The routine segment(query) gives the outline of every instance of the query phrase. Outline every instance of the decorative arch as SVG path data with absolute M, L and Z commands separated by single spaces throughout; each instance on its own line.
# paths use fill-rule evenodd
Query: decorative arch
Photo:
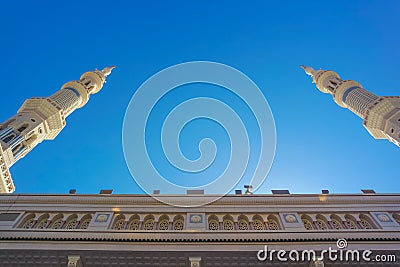
M 20 228 L 30 229 L 33 228 L 33 227 L 35 223 L 35 215 L 34 213 L 30 213 L 28 214 L 27 214 L 21 223 L 19 227 Z
M 310 216 L 304 214 L 304 215 L 301 216 L 301 219 L 304 226 L 306 230 L 315 230 L 315 228 L 313 222 L 313 221 Z
M 393 213 L 392 216 L 395 221 L 399 224 L 400 224 L 400 214 L 396 213 Z
M 230 215 L 225 215 L 223 218 L 223 230 L 234 230 L 234 221 L 232 216 Z
M 216 231 L 214 230 L 219 230 L 220 226 L 219 228 L 219 221 L 217 216 L 215 215 L 210 215 L 208 218 L 208 229 L 211 230 Z
M 249 230 L 249 221 L 248 217 L 244 215 L 240 215 L 238 218 L 238 229 L 241 230 Z
M 373 229 L 377 228 L 375 224 L 371 218 L 366 214 L 360 214 L 359 217 L 360 221 L 360 225 L 361 225 L 363 229 Z
M 268 230 L 280 230 L 280 227 L 278 218 L 274 215 L 269 215 L 267 218 L 267 222 Z
M 63 225 L 64 221 L 64 215 L 62 214 L 56 214 L 58 215 L 54 216 L 48 228 L 53 229 L 61 229 Z
M 338 215 L 334 214 L 333 214 L 330 216 L 331 222 L 333 229 L 338 230 L 343 229 L 344 227 L 342 220 Z
M 328 221 L 324 215 L 320 214 L 319 213 L 316 217 L 316 224 L 320 230 L 326 230 L 330 229 Z
M 136 214 L 131 216 L 128 223 L 128 227 L 126 227 L 130 230 L 139 230 L 140 226 L 140 216 Z
M 173 219 L 173 230 L 183 230 L 184 228 L 184 217 L 181 215 L 176 215 Z
M 169 230 L 169 225 L 170 221 L 169 216 L 164 214 L 165 215 L 160 216 L 159 220 L 158 221 L 158 230 Z
M 120 214 L 116 216 L 113 224 L 112 229 L 117 230 L 124 230 L 126 225 L 125 218 L 126 217 L 122 214 Z
M 42 214 L 37 220 L 36 225 L 35 223 L 35 228 L 42 229 L 46 228 L 48 223 L 49 215 L 47 212 L 46 214 Z
M 80 220 L 79 227 L 78 225 L 79 229 L 87 229 L 92 219 L 92 215 L 91 214 L 87 214 L 83 216 Z
M 78 223 L 77 218 L 78 218 L 77 214 L 73 214 L 69 216 L 66 220 L 64 227 L 66 229 L 75 229 L 77 227 Z
M 254 215 L 252 219 L 252 221 L 253 229 L 256 230 L 260 231 L 265 230 L 265 224 L 263 218 L 259 215 Z
M 143 230 L 146 230 L 151 231 L 149 230 L 154 230 L 155 223 L 155 219 L 153 215 L 147 215 L 144 219 L 143 226 Z
M 358 229 L 360 228 L 358 227 L 356 218 L 355 218 L 351 215 L 350 214 L 346 214 L 345 217 L 346 221 L 346 225 L 348 229 L 353 229 L 351 230 Z

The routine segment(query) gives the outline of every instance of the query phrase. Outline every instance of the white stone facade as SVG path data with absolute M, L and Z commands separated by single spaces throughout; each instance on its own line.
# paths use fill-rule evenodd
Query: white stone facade
M 257 260 L 256 253 L 266 245 L 271 249 L 321 250 L 336 246 L 336 241 L 341 238 L 345 238 L 352 249 L 394 252 L 400 248 L 400 194 L 365 194 L 343 195 L 323 194 L 305 195 L 229 195 L 207 206 L 190 208 L 168 206 L 157 201 L 150 196 L 140 195 L 72 195 L 0 195 L 0 252 L 8 251 L 6 255 L 0 255 L 3 262 L 13 262 L 7 255 L 26 253 L 46 252 L 50 257 L 52 253 L 67 261 L 68 256 L 79 256 L 83 266 L 94 266 L 94 254 L 112 255 L 117 254 L 120 262 L 129 262 L 129 255 L 149 255 L 148 262 L 158 261 L 152 256 L 163 255 L 173 261 L 185 263 L 177 266 L 214 266 L 208 264 L 210 252 L 227 257 L 243 254 L 251 262 Z M 205 195 L 179 195 L 170 197 L 179 202 L 189 198 L 212 197 Z

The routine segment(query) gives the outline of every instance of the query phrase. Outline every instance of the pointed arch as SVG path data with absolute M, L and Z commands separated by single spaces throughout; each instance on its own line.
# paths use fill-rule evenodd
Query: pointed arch
M 241 230 L 249 230 L 249 221 L 248 217 L 242 214 L 238 218 L 238 229 Z
M 169 226 L 170 222 L 169 216 L 165 214 L 161 215 L 158 221 L 158 230 L 169 230 Z
M 223 218 L 223 230 L 234 230 L 234 221 L 232 216 L 227 214 Z
M 218 230 L 220 229 L 219 224 L 219 220 L 217 216 L 215 215 L 212 215 L 208 216 L 208 229 L 213 231 Z
M 125 217 L 123 214 L 120 214 L 115 217 L 114 222 L 112 228 L 112 229 L 117 230 L 124 230 L 126 226 Z
M 153 215 L 148 215 L 144 218 L 143 225 L 143 230 L 145 230 L 149 231 L 154 230 L 155 223 L 155 219 Z
M 184 228 L 184 217 L 181 215 L 176 215 L 173 219 L 173 230 L 183 230 Z

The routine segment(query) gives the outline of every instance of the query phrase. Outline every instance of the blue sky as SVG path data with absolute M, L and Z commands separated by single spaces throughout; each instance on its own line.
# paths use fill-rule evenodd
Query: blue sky
M 87 105 L 70 116 L 67 121 L 67 126 L 55 140 L 44 142 L 10 169 L 19 193 L 66 193 L 73 187 L 80 193 L 98 193 L 100 189 L 114 189 L 114 193 L 138 193 L 142 192 L 131 176 L 125 163 L 122 148 L 122 127 L 125 111 L 132 96 L 140 85 L 153 74 L 169 66 L 184 62 L 198 60 L 214 61 L 229 65 L 248 75 L 260 88 L 268 101 L 274 115 L 277 133 L 277 147 L 274 163 L 268 176 L 258 193 L 269 193 L 271 189 L 288 189 L 293 193 L 319 193 L 321 189 L 328 189 L 334 193 L 359 193 L 360 189 L 371 188 L 382 193 L 399 192 L 400 182 L 398 169 L 400 158 L 399 148 L 386 140 L 374 140 L 362 126 L 361 119 L 351 112 L 336 105 L 331 96 L 320 93 L 299 65 L 303 64 L 336 71 L 344 79 L 354 79 L 376 95 L 400 95 L 397 75 L 400 68 L 400 36 L 398 32 L 400 25 L 400 1 L 342 1 L 328 2 L 304 1 L 173 1 L 169 2 L 137 1 L 95 1 L 91 2 L 67 1 L 61 2 L 47 1 L 3 2 L 0 10 L 1 36 L 0 48 L 2 61 L 0 67 L 2 105 L 0 115 L 0 122 L 14 115 L 25 99 L 34 96 L 49 96 L 70 80 L 78 79 L 83 72 L 109 65 L 117 66 L 102 91 L 92 97 Z M 195 130 L 208 130 L 204 127 Z

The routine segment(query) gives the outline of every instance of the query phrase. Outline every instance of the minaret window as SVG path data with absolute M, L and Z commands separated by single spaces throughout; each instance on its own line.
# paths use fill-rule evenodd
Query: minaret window
M 19 144 L 15 147 L 12 149 L 13 154 L 15 155 L 16 153 L 17 152 L 21 149 L 23 145 L 22 144 L 21 142 L 20 144 Z
M 3 139 L 3 142 L 7 143 L 11 141 L 16 135 L 13 133 L 9 135 Z
M 22 132 L 23 130 L 24 132 L 25 128 L 26 130 L 29 125 L 27 124 L 25 124 L 21 126 L 18 130 L 21 134 Z

